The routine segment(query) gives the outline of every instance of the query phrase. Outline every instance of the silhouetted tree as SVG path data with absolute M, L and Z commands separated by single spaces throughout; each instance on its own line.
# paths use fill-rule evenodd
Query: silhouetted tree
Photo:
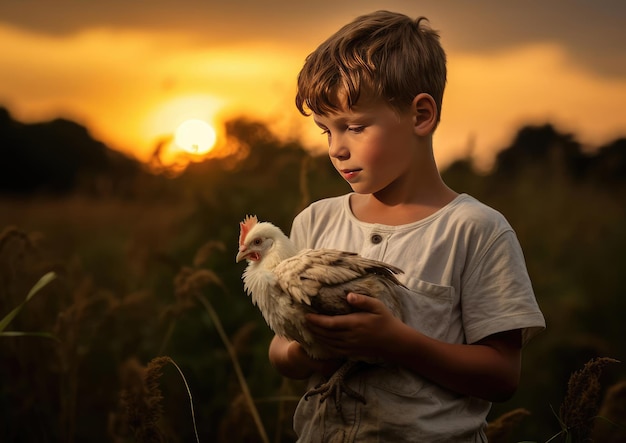
M 601 147 L 597 150 L 596 155 L 590 160 L 589 175 L 589 179 L 594 182 L 604 185 L 610 186 L 615 185 L 624 185 L 626 182 L 626 138 L 621 138 L 609 144 Z
M 580 144 L 574 139 L 572 135 L 559 133 L 551 124 L 540 126 L 528 126 L 520 129 L 511 146 L 503 150 L 497 155 L 494 170 L 496 178 L 505 180 L 517 178 L 519 172 L 524 170 L 528 166 L 534 166 L 542 169 L 544 173 L 563 173 L 574 178 L 581 178 L 585 171 L 589 159 L 582 153 Z
M 0 193 L 11 194 L 31 194 L 37 192 L 60 194 L 72 192 L 79 187 L 90 192 L 109 192 L 122 181 L 130 179 L 141 171 L 139 163 L 118 152 L 112 150 L 102 143 L 93 139 L 85 127 L 69 120 L 59 119 L 44 123 L 26 124 L 14 120 L 6 109 L 0 107 Z

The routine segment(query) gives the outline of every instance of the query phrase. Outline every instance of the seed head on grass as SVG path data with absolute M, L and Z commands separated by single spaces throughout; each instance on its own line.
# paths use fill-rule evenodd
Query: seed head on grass
M 122 370 L 123 387 L 120 397 L 121 414 L 118 426 L 122 428 L 122 433 L 132 433 L 137 441 L 152 443 L 159 443 L 167 441 L 159 426 L 163 414 L 162 395 L 159 385 L 159 380 L 162 374 L 162 368 L 172 360 L 168 357 L 157 357 L 149 362 L 145 368 L 135 359 L 128 360 Z
M 598 415 L 601 387 L 600 378 L 606 365 L 610 363 L 617 363 L 618 361 L 614 359 L 606 357 L 591 359 L 582 369 L 572 374 L 569 380 L 566 397 L 561 405 L 559 412 L 559 417 L 564 431 L 572 442 L 584 442 L 589 441 L 589 437 L 594 424 L 593 419 Z
M 241 442 L 250 442 L 259 441 L 258 432 L 248 406 L 248 402 L 243 393 L 239 393 L 233 397 L 225 412 L 219 425 L 218 443 L 224 443 L 236 441 Z
M 595 422 L 592 436 L 594 442 L 611 443 L 617 443 L 626 441 L 626 380 L 622 380 L 607 389 L 599 414 L 600 419 Z
M 14 242 L 20 245 L 20 249 L 26 250 L 30 250 L 35 249 L 34 242 L 32 241 L 30 236 L 23 231 L 13 226 L 9 226 L 0 231 L 0 251 L 3 251 L 5 248 L 8 249 L 8 245 L 12 242 Z
M 205 287 L 212 285 L 223 287 L 223 283 L 217 274 L 208 269 L 200 269 L 184 266 L 178 270 L 174 280 L 174 288 L 175 302 L 166 308 L 160 315 L 164 318 L 175 322 L 183 313 L 196 307 L 198 302 L 197 297 L 202 295 L 202 292 Z
M 204 294 L 205 287 L 215 285 L 227 294 L 228 290 L 218 275 L 211 270 L 197 267 L 206 261 L 213 251 L 223 249 L 223 244 L 216 242 L 208 242 L 199 250 L 194 259 L 194 267 L 184 266 L 178 268 L 178 272 L 174 279 L 174 286 L 176 302 L 168 312 L 174 319 L 171 324 L 170 333 L 173 328 L 175 319 L 185 310 L 194 307 L 197 302 L 203 306 L 211 319 L 226 349 L 233 364 L 236 375 L 242 390 L 243 397 L 251 414 L 261 440 L 265 443 L 269 443 L 268 437 L 253 399 L 237 357 L 237 350 L 231 342 L 225 331 L 220 318 L 209 299 Z
M 258 322 L 250 321 L 243 324 L 234 334 L 231 340 L 232 345 L 237 355 L 241 355 L 247 352 L 250 340 L 254 338 L 255 332 L 258 326 Z
M 222 286 L 221 279 L 212 271 L 208 269 L 196 269 L 188 267 L 183 267 L 176 276 L 174 282 L 175 290 L 175 294 L 179 302 L 184 303 L 188 302 L 193 304 L 193 298 L 199 294 L 203 288 L 211 284 Z
M 215 251 L 226 252 L 227 248 L 223 242 L 211 240 L 207 242 L 197 250 L 193 260 L 193 267 L 199 267 L 205 264 Z
M 489 422 L 485 432 L 489 442 L 494 443 L 510 443 L 510 436 L 512 432 L 521 422 L 524 418 L 530 415 L 529 411 L 523 408 L 518 408 L 503 414 L 493 421 Z

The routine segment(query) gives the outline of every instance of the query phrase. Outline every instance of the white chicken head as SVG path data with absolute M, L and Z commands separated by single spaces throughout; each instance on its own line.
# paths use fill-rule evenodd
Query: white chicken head
M 289 239 L 279 228 L 268 222 L 258 222 L 257 217 L 248 215 L 240 225 L 239 249 L 236 258 L 236 263 L 246 259 L 249 263 L 260 262 L 269 255 L 275 256 L 275 260 L 279 261 L 286 258 L 294 253 L 293 248 Z

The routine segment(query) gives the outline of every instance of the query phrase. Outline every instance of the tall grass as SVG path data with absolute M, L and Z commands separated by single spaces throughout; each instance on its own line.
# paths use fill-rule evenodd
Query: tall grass
M 125 198 L 90 198 L 79 194 L 62 198 L 0 199 L 0 231 L 15 226 L 0 244 L 0 320 L 22 304 L 41 277 L 53 271 L 56 278 L 32 295 L 6 327 L 0 341 L 0 441 L 91 441 L 137 441 L 133 431 L 123 432 L 111 417 L 120 417 L 120 393 L 146 382 L 138 376 L 148 370 L 140 362 L 164 363 L 166 354 L 184 373 L 189 390 L 175 377 L 153 376 L 150 383 L 160 390 L 160 414 L 153 435 L 168 441 L 265 442 L 271 436 L 275 443 L 295 442 L 290 418 L 304 385 L 281 378 L 268 363 L 267 348 L 272 333 L 242 290 L 241 268 L 234 263 L 240 216 L 252 212 L 274 221 L 286 231 L 296 212 L 310 201 L 348 191 L 326 158 L 309 158 L 294 144 L 280 144 L 258 125 L 234 124 L 232 136 L 250 149 L 239 160 L 192 165 L 187 173 Z M 598 357 L 608 356 L 623 360 L 626 349 L 623 339 L 626 285 L 622 275 L 626 246 L 626 211 L 623 181 L 606 188 L 601 181 L 576 181 L 552 163 L 522 163 L 513 177 L 473 173 L 467 162 L 461 162 L 443 176 L 459 192 L 468 192 L 502 212 L 510 220 L 522 244 L 540 306 L 547 317 L 548 330 L 533 340 L 524 351 L 522 385 L 510 402 L 494 405 L 490 431 L 506 441 L 562 441 L 586 438 L 590 421 L 573 419 L 582 405 L 567 399 L 567 381 L 573 371 Z M 624 365 L 604 365 L 598 398 L 605 397 L 591 422 L 590 439 L 609 443 L 625 441 Z M 7 335 L 6 331 L 47 332 L 59 340 Z M 592 372 L 586 371 L 573 386 L 585 387 Z M 553 413 L 549 406 L 565 404 Z M 194 413 L 188 407 L 192 393 Z M 197 437 L 192 416 L 197 416 Z
M 609 417 L 609 411 L 616 406 L 615 393 L 622 389 L 623 383 L 618 384 L 609 391 L 613 395 L 607 395 L 601 404 L 601 397 L 602 389 L 601 378 L 603 370 L 608 364 L 619 363 L 616 359 L 605 357 L 590 359 L 583 368 L 575 372 L 570 376 L 567 386 L 567 393 L 561 404 L 558 414 L 555 413 L 555 418 L 558 422 L 561 430 L 546 440 L 545 443 L 560 441 L 567 443 L 608 442 L 606 435 L 618 436 L 621 442 L 626 435 L 625 416 L 615 417 L 616 413 Z M 527 409 L 519 408 L 506 413 L 489 423 L 486 432 L 489 442 L 494 443 L 506 443 L 511 442 L 511 436 L 515 428 L 527 417 L 532 415 Z M 597 425 L 600 420 L 608 421 L 614 429 L 607 429 Z M 604 411 L 607 415 L 597 415 L 599 411 Z M 616 419 L 623 423 L 612 422 L 611 418 Z M 537 443 L 526 441 L 520 443 Z
M 42 236 L 12 228 L 5 231 L 0 252 L 4 265 L 4 287 L 26 287 L 26 281 L 31 281 L 35 270 L 50 269 L 39 282 L 34 284 L 19 305 L 3 317 L 4 333 L 9 320 L 19 320 L 44 309 L 55 308 L 54 321 L 47 326 L 60 341 L 47 343 L 47 360 L 38 359 L 38 372 L 47 371 L 46 379 L 57 378 L 59 391 L 47 399 L 58 406 L 58 440 L 71 441 L 86 434 L 81 424 L 85 413 L 98 415 L 98 403 L 108 409 L 107 436 L 114 441 L 167 441 L 187 435 L 198 440 L 210 434 L 225 441 L 237 431 L 244 432 L 248 441 L 269 442 L 268 426 L 274 430 L 274 442 L 292 441 L 288 431 L 293 405 L 299 391 L 278 382 L 269 393 L 253 394 L 260 386 L 251 376 L 250 360 L 236 333 L 228 332 L 232 316 L 225 314 L 230 307 L 253 309 L 243 293 L 233 295 L 222 277 L 210 267 L 222 261 L 221 255 L 229 251 L 223 242 L 212 239 L 196 250 L 189 260 L 191 265 L 185 266 L 162 255 L 154 257 L 154 264 L 167 263 L 170 299 L 150 290 L 141 290 L 119 295 L 101 287 L 75 262 L 60 263 L 45 254 L 33 239 Z M 200 405 L 199 412 L 206 415 L 204 384 L 195 373 L 190 359 L 204 351 L 201 344 L 189 357 L 181 357 L 188 368 L 176 366 L 180 373 L 190 372 L 193 380 L 183 390 L 167 381 L 168 396 L 160 391 L 163 365 L 175 361 L 162 355 L 165 350 L 175 350 L 181 343 L 176 331 L 184 331 L 191 316 L 198 316 L 198 309 L 206 313 L 208 321 L 198 323 L 199 328 L 214 329 L 229 360 L 218 363 L 231 367 L 239 388 L 220 408 L 215 429 L 196 429 L 192 393 Z M 600 377 L 602 369 L 614 359 L 601 358 L 590 361 L 570 378 L 568 393 L 559 409 L 558 422 L 562 429 L 550 441 L 583 442 L 594 432 L 603 415 L 612 426 L 604 427 L 604 435 L 620 435 L 625 417 L 611 409 L 609 397 L 601 406 L 599 402 L 601 391 Z M 535 418 L 526 408 L 517 408 L 491 422 L 488 431 L 492 442 L 509 441 L 515 429 Z M 107 400 L 82 397 L 85 383 L 103 383 L 111 391 Z M 164 404 L 186 394 L 192 408 L 164 413 Z M 101 369 L 117 367 L 120 373 L 120 381 L 97 379 Z M 25 341 L 35 337 L 5 337 L 5 340 L 19 340 L 34 351 L 40 347 Z M 14 393 L 34 400 L 38 394 L 21 390 Z M 250 419 L 255 431 L 243 431 L 242 421 Z M 270 406 L 279 414 L 263 414 L 258 407 Z M 151 361 L 145 368 L 138 362 L 138 354 Z M 127 418 L 122 421 L 119 402 L 124 405 Z M 44 288 L 52 290 L 45 297 L 37 296 Z M 144 334 L 136 334 L 143 324 L 149 328 Z M 13 431 L 4 426 L 3 434 L 11 437 Z M 3 392 L 6 401 L 13 394 L 5 388 Z M 39 426 L 50 423 L 49 418 L 39 420 Z M 113 348 L 104 345 L 103 340 L 109 340 Z M 263 343 L 258 354 L 266 354 Z M 239 280 L 240 269 L 232 271 Z M 259 328 L 266 329 L 265 325 L 258 319 Z M 129 333 L 132 337 L 125 341 L 122 336 Z M 238 299 L 242 304 L 224 302 Z M 46 287 L 54 279 L 58 284 Z M 99 395 L 95 389 L 88 396 Z M 611 412 L 597 414 L 598 409 Z M 15 280 L 5 279 L 10 273 Z M 32 435 L 27 441 L 37 441 Z
M 269 439 L 240 364 L 235 347 L 232 344 L 223 326 L 219 315 L 208 298 L 204 296 L 202 289 L 208 285 L 215 285 L 219 287 L 228 295 L 228 290 L 218 276 L 210 270 L 197 267 L 183 267 L 176 276 L 175 285 L 177 297 L 181 299 L 192 298 L 203 306 L 213 323 L 229 355 L 246 404 L 256 427 L 260 438 L 263 443 L 269 443 Z M 225 249 L 225 245 L 211 240 L 199 249 L 193 261 L 195 266 L 199 266 L 205 262 L 213 249 Z

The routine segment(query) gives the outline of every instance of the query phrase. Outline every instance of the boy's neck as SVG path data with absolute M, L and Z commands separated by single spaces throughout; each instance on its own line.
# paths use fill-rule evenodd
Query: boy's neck
M 358 219 L 365 222 L 395 226 L 412 223 L 423 219 L 433 214 L 448 204 L 459 195 L 448 187 L 440 179 L 439 182 L 423 192 L 415 192 L 407 196 L 396 195 L 360 194 L 351 194 L 350 205 L 353 215 Z

